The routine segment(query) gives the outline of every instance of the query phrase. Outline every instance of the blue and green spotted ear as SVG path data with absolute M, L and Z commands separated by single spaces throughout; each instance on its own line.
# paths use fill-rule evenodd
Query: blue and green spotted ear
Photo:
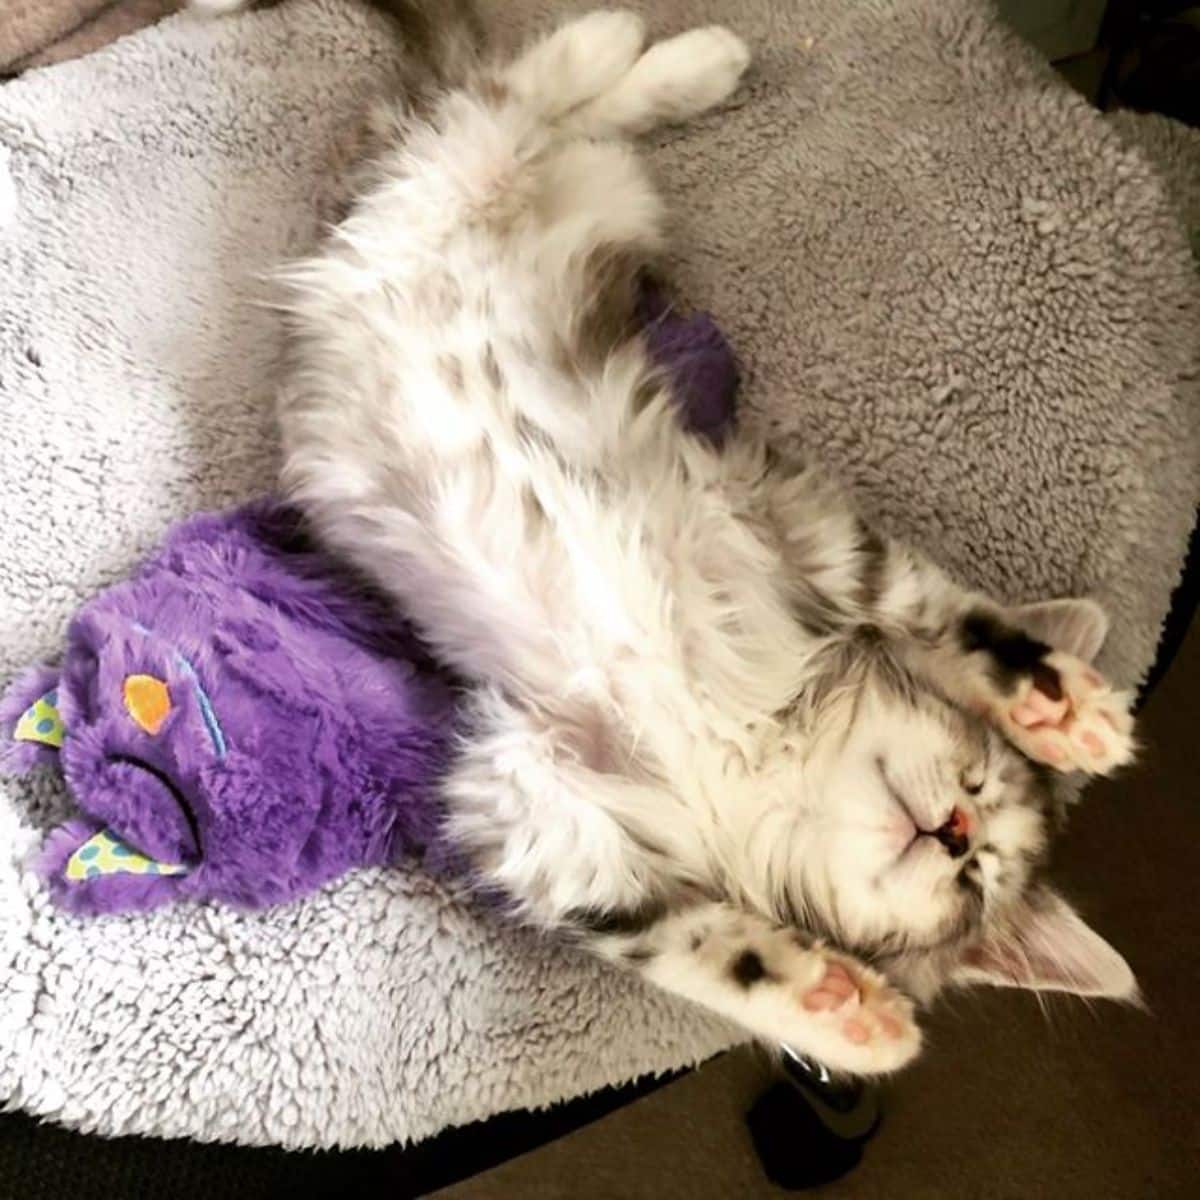
M 61 750 L 65 734 L 65 729 L 57 707 L 57 690 L 51 690 L 36 700 L 19 718 L 13 736 L 14 741 L 34 742 Z
M 143 875 L 184 875 L 189 870 L 185 865 L 159 862 L 149 858 L 124 843 L 108 830 L 104 829 L 96 833 L 77 848 L 67 861 L 64 876 L 67 881 L 77 882 L 104 875 L 122 874 Z

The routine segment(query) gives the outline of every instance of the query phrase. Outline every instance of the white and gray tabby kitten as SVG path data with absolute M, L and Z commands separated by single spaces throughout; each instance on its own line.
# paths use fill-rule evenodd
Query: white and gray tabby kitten
M 1125 998 L 1136 992 L 1129 966 L 1040 880 L 1054 815 L 1049 768 L 1106 773 L 1132 756 L 1128 704 L 1087 665 L 1106 632 L 1104 614 L 1084 600 L 1010 610 L 961 589 L 918 555 L 875 534 L 817 472 L 783 462 L 744 433 L 720 450 L 687 431 L 632 319 L 638 272 L 662 249 L 664 209 L 629 139 L 716 106 L 734 91 L 749 59 L 745 45 L 725 28 L 700 28 L 644 49 L 643 22 L 628 12 L 597 12 L 559 28 L 505 67 L 477 66 L 420 110 L 393 104 L 374 181 L 318 255 L 289 272 L 293 362 L 280 396 L 286 485 L 328 543 L 394 595 L 442 658 L 474 684 L 470 733 L 444 790 L 451 834 L 530 922 L 570 932 L 596 953 L 663 987 L 847 1072 L 888 1072 L 911 1060 L 921 1042 L 910 996 L 925 1001 L 946 983 L 976 980 Z

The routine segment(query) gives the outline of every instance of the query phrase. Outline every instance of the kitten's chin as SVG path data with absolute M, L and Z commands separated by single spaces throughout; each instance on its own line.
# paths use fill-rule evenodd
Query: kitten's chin
M 875 965 L 895 986 L 900 988 L 922 1006 L 928 1006 L 952 980 L 960 957 L 958 949 L 939 949 L 903 954 Z

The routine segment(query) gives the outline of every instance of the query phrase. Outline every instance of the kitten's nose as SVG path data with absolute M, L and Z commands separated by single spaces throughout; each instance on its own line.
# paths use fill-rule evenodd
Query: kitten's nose
M 970 818 L 964 810 L 956 806 L 945 823 L 933 832 L 933 836 L 946 848 L 952 858 L 959 858 L 968 852 L 969 844 Z

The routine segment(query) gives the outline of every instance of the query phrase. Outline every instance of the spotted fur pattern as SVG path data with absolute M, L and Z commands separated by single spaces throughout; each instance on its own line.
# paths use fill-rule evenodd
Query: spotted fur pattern
M 445 790 L 451 833 L 527 920 L 567 933 L 595 952 L 770 1039 L 783 1040 L 841 1070 L 869 1073 L 899 1068 L 920 1046 L 912 1006 L 949 982 L 981 979 L 1118 997 L 1134 992 L 1129 967 L 1040 880 L 1052 819 L 1050 769 L 1112 770 L 1132 753 L 1126 701 L 1086 664 L 1104 634 L 1103 614 L 1082 600 L 1010 610 L 958 587 L 929 562 L 871 529 L 816 468 L 782 461 L 747 434 L 718 450 L 685 430 L 632 320 L 635 280 L 664 244 L 664 209 L 630 138 L 714 108 L 732 94 L 749 60 L 745 46 L 725 28 L 700 28 L 645 49 L 642 23 L 629 12 L 597 12 L 561 27 L 508 64 L 465 67 L 460 85 L 386 108 L 377 124 L 385 141 L 364 194 L 318 255 L 287 274 L 292 359 L 279 404 L 287 487 L 329 542 L 396 596 L 442 657 L 474 684 L 471 731 Z

